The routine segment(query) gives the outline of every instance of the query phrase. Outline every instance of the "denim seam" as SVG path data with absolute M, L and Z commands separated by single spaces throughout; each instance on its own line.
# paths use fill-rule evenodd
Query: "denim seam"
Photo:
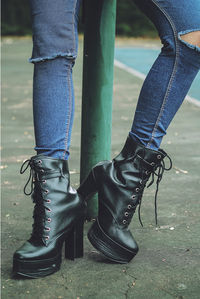
M 65 149 L 63 155 L 63 160 L 65 157 L 65 155 L 68 150 L 68 145 L 69 129 L 71 121 L 72 107 L 72 95 L 70 75 L 71 69 L 69 68 L 67 75 L 67 81 L 69 88 L 69 104 L 68 106 L 69 108 L 67 116 L 67 124 L 65 140 Z M 74 53 L 75 51 L 76 44 L 75 35 L 75 17 L 77 2 L 77 0 L 76 0 L 74 8 L 73 19 L 73 33 L 72 31 L 73 36 L 74 48 Z
M 63 153 L 63 159 L 65 159 L 65 155 L 68 149 L 67 142 L 68 144 L 69 129 L 71 116 L 72 110 L 72 95 L 70 77 L 71 73 L 70 75 L 71 70 L 69 66 L 67 74 L 67 82 L 69 90 L 69 96 L 68 111 L 67 116 L 66 131 L 64 145 L 65 149 Z
M 153 130 L 151 138 L 147 145 L 148 149 L 149 148 L 153 141 L 155 137 L 155 134 L 158 128 L 158 125 L 163 113 L 171 88 L 173 82 L 177 69 L 179 54 L 179 48 L 178 44 L 177 31 L 173 22 L 170 17 L 164 9 L 160 7 L 160 5 L 153 0 L 152 1 L 157 7 L 164 15 L 168 21 L 171 26 L 173 33 L 175 41 L 176 51 L 174 65 L 173 69 L 168 85 L 159 114 Z
M 73 20 L 73 35 L 74 49 L 74 53 L 76 50 L 76 43 L 75 28 L 75 17 L 77 4 L 77 0 L 76 0 L 74 9 Z

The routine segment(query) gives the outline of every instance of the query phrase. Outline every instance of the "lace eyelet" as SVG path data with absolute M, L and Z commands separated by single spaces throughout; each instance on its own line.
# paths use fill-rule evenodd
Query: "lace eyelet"
M 47 221 L 49 224 L 51 222 L 51 218 L 48 218 Z
M 140 189 L 138 188 L 137 188 L 134 190 L 138 193 Z
M 44 173 L 44 169 L 41 169 L 40 172 L 43 173 Z
M 128 222 L 125 220 L 123 220 L 123 224 L 126 224 Z
M 50 231 L 51 230 L 48 226 L 47 228 L 46 226 L 45 231 Z
M 45 239 L 48 240 L 49 238 L 49 236 L 45 236 Z
M 51 200 L 49 199 L 46 200 L 47 203 L 51 203 Z
M 143 183 L 143 181 L 141 179 L 140 182 L 141 186 Z
M 131 198 L 134 199 L 136 198 L 136 195 L 132 195 Z
M 155 163 L 153 162 L 151 162 L 151 166 L 155 166 Z
M 147 170 L 145 172 L 146 175 L 149 175 L 150 172 Z
M 128 208 L 129 209 L 133 208 L 132 207 L 129 203 Z
M 46 180 L 43 180 L 42 183 L 45 184 L 46 182 Z
M 157 159 L 161 159 L 161 155 L 157 155 Z
M 42 163 L 42 160 L 38 160 L 38 162 L 41 166 Z
M 50 213 L 52 210 L 49 208 L 46 210 Z
M 127 212 L 126 211 L 124 215 L 127 217 L 128 217 L 129 213 Z
M 45 194 L 48 194 L 49 192 L 49 190 L 45 190 Z

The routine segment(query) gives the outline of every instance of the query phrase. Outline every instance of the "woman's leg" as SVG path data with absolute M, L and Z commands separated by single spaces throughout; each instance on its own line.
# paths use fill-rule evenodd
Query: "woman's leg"
M 88 234 L 89 239 L 93 246 L 108 258 L 119 263 L 127 263 L 138 253 L 138 246 L 131 233 L 128 227 L 135 212 L 139 204 L 139 219 L 140 217 L 140 209 L 143 191 L 151 175 L 152 179 L 150 185 L 156 180 L 155 207 L 156 223 L 157 221 L 157 198 L 158 186 L 162 178 L 164 171 L 171 169 L 172 165 L 166 170 L 164 159 L 168 157 L 170 159 L 164 151 L 158 149 L 168 126 L 182 102 L 190 86 L 200 67 L 200 48 L 183 40 L 184 34 L 196 30 L 196 35 L 200 27 L 200 4 L 199 0 L 184 1 L 164 0 L 137 0 L 135 1 L 154 22 L 158 30 L 164 46 L 158 58 L 154 64 L 145 81 L 139 99 L 131 132 L 120 154 L 111 161 L 103 161 L 94 166 L 89 175 L 77 191 L 85 197 L 98 191 L 99 207 L 99 213 L 96 221 L 92 226 Z
M 40 153 L 53 157 L 63 159 L 68 159 L 69 153 L 70 140 L 73 122 L 74 108 L 74 94 L 72 78 L 72 69 L 77 53 L 78 42 L 77 31 L 77 24 L 80 0 L 61 0 L 55 1 L 35 0 L 31 0 L 31 6 L 33 30 L 33 53 L 30 62 L 34 63 L 33 101 L 34 122 L 36 145 L 35 150 Z
M 159 33 L 163 46 L 160 54 L 152 67 L 145 80 L 140 94 L 131 131 L 130 136 L 134 138 L 147 147 L 156 150 L 158 149 L 169 125 L 185 97 L 194 79 L 200 68 L 200 0 L 182 1 L 180 6 L 179 1 L 167 0 L 133 0 L 139 7 L 154 23 Z
M 31 237 L 13 255 L 13 274 L 34 278 L 42 277 L 53 273 L 59 270 L 62 259 L 62 248 L 65 241 L 65 258 L 72 259 L 83 256 L 83 229 L 85 204 L 74 189 L 70 185 L 68 163 L 69 147 L 73 116 L 74 99 L 72 81 L 72 69 L 77 51 L 77 20 L 79 1 L 75 0 L 59 0 L 55 1 L 37 0 L 32 0 L 31 5 L 33 21 L 33 54 L 30 61 L 34 63 L 34 76 L 33 99 L 36 148 L 38 154 L 23 163 L 20 173 L 24 173 L 30 166 L 30 175 L 24 189 L 25 195 L 32 195 L 32 200 L 35 205 L 33 214 L 34 222 Z M 26 189 L 30 181 L 30 192 Z

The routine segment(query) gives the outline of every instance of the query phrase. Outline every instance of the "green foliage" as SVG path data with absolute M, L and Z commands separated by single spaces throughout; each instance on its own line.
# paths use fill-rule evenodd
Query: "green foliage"
M 132 36 L 155 36 L 156 32 L 154 27 L 152 23 L 141 13 L 132 0 L 117 0 L 117 18 L 116 31 L 117 35 Z M 30 9 L 28 0 L 2 0 L 2 35 L 20 35 L 31 34 L 31 20 Z M 81 23 L 79 27 L 80 31 L 82 31 L 83 27 Z
M 117 3 L 117 16 L 116 31 L 117 35 L 132 36 L 156 36 L 156 31 L 154 26 L 150 20 L 138 9 L 133 0 L 118 0 Z
M 30 14 L 29 1 L 27 0 L 2 0 L 2 35 L 22 35 L 26 34 L 31 33 L 31 19 Z

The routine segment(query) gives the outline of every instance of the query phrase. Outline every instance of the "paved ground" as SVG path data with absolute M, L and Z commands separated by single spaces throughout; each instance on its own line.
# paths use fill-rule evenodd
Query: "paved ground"
M 199 235 L 200 227 L 199 220 L 200 178 L 199 174 L 200 156 L 200 135 L 199 127 L 200 109 L 188 103 L 184 103 L 171 126 L 163 143 L 163 147 L 173 159 L 174 167 L 170 173 L 166 173 L 160 187 L 158 206 L 159 214 L 159 227 L 155 228 L 153 205 L 155 186 L 148 188 L 143 199 L 142 216 L 145 226 L 141 228 L 136 215 L 131 224 L 131 228 L 140 247 L 140 251 L 133 261 L 127 265 L 118 265 L 109 263 L 93 249 L 85 236 L 85 255 L 83 259 L 79 259 L 74 262 L 63 260 L 61 271 L 51 276 L 36 280 L 13 280 L 11 273 L 13 252 L 29 237 L 32 223 L 32 204 L 30 198 L 23 195 L 22 191 L 27 175 L 19 176 L 19 169 L 23 160 L 30 157 L 33 153 L 32 147 L 34 143 L 31 106 L 32 88 L 32 65 L 25 62 L 31 52 L 31 43 L 30 39 L 15 40 L 6 38 L 3 42 L 3 73 L 4 77 L 2 103 L 2 124 L 3 128 L 2 157 L 2 180 L 3 190 L 2 213 L 2 299 L 13 298 L 24 299 L 29 298 L 54 299 L 59 298 L 80 299 L 124 299 L 128 298 L 141 299 L 169 299 L 173 298 L 184 299 L 197 299 L 200 295 L 200 248 Z M 120 151 L 130 127 L 140 87 L 142 82 L 116 67 L 115 74 L 113 116 L 112 152 L 113 156 Z M 74 74 L 76 98 L 76 113 L 73 133 L 70 164 L 72 184 L 77 187 L 79 179 L 80 124 L 81 82 L 81 54 L 77 62 Z M 85 235 L 91 224 L 87 223 L 85 227 Z

